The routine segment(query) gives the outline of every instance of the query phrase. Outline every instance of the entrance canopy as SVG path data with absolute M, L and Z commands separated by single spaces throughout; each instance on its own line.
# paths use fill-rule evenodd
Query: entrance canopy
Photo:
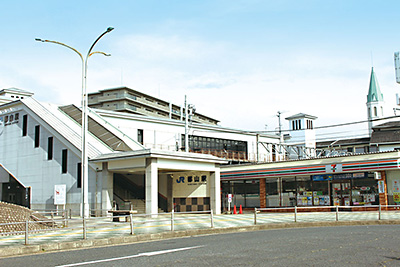
M 200 197 L 198 187 L 203 186 L 207 182 L 207 190 L 202 193 L 201 198 L 208 198 L 210 207 L 215 213 L 220 213 L 220 164 L 227 163 L 224 159 L 218 158 L 211 155 L 170 151 L 164 151 L 149 149 L 143 150 L 105 154 L 90 160 L 90 163 L 96 164 L 97 170 L 102 172 L 103 186 L 102 196 L 103 208 L 109 208 L 103 205 L 112 201 L 113 191 L 113 174 L 116 173 L 130 175 L 140 175 L 144 176 L 145 206 L 146 213 L 153 214 L 158 212 L 158 196 L 160 190 L 168 191 L 166 187 L 170 187 L 168 200 L 171 205 L 175 202 L 173 192 L 173 187 L 184 184 L 192 187 L 180 191 L 180 193 L 185 192 L 183 197 L 188 198 Z M 191 180 L 198 173 L 207 173 L 210 175 L 203 182 Z M 181 175 L 186 174 L 186 178 Z M 168 179 L 168 182 L 163 181 Z

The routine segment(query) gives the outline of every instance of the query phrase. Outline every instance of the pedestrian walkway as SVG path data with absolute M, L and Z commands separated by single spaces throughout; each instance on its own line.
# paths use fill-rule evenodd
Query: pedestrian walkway
M 152 234 L 172 231 L 172 227 L 174 231 L 183 231 L 197 229 L 205 229 L 213 227 L 214 229 L 235 227 L 252 226 L 255 222 L 255 218 L 254 213 L 240 214 L 234 215 L 230 214 L 209 216 L 211 214 L 184 214 L 174 213 L 173 220 L 173 227 L 171 224 L 171 213 L 158 215 L 154 218 L 147 218 L 136 216 L 133 217 L 133 231 L 134 235 Z M 376 211 L 363 211 L 361 212 L 341 212 L 337 214 L 334 212 L 304 212 L 295 214 L 293 213 L 258 213 L 256 219 L 257 225 L 274 224 L 283 224 L 294 223 L 296 218 L 297 223 L 306 222 L 335 222 L 336 220 L 343 221 L 364 221 L 379 220 L 379 213 Z M 131 235 L 131 223 L 123 221 L 119 222 L 113 222 L 111 217 L 103 217 L 87 219 L 87 239 L 97 239 L 127 236 Z M 52 231 L 29 234 L 29 244 L 42 244 L 60 242 L 78 241 L 83 239 L 82 223 L 82 219 L 77 218 L 73 218 L 67 222 L 69 226 Z M 10 236 L 0 236 L 0 249 L 5 247 L 21 245 L 25 244 L 25 235 L 12 235 Z M 381 213 L 381 220 L 399 220 L 400 225 L 400 211 L 386 211 Z

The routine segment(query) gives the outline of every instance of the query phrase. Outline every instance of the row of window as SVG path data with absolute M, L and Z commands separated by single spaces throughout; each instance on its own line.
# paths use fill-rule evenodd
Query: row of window
M 65 175 L 68 171 L 68 149 L 62 149 L 61 152 L 61 173 Z M 49 136 L 47 142 L 47 160 L 53 160 L 54 152 L 54 140 L 52 136 Z M 36 125 L 35 127 L 34 136 L 34 147 L 37 148 L 40 146 L 40 125 Z M 28 119 L 27 115 L 23 115 L 22 128 L 22 136 L 27 136 L 27 131 Z M 77 163 L 77 187 L 81 189 L 81 163 Z

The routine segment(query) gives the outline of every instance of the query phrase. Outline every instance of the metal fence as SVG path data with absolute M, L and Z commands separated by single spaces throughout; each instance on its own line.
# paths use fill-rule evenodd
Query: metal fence
M 387 215 L 389 214 L 392 216 L 385 216 L 389 219 L 400 219 L 400 206 L 394 205 L 371 205 L 367 206 L 331 206 L 309 207 L 291 207 L 269 208 L 254 208 L 254 223 L 256 226 L 258 218 L 263 218 L 263 215 L 267 215 L 283 213 L 288 214 L 293 214 L 292 222 L 298 222 L 299 214 L 304 217 L 307 217 L 307 215 L 312 215 L 315 219 L 315 213 L 324 214 L 328 216 L 326 220 L 331 220 L 334 218 L 335 222 L 340 220 L 340 215 L 347 214 L 345 215 L 353 214 L 352 218 L 358 218 L 354 215 L 366 214 L 371 215 L 371 213 L 376 213 L 376 217 L 375 220 L 384 220 L 383 215 Z
M 30 243 L 30 239 L 35 238 L 32 234 L 52 231 L 56 231 L 61 229 L 72 230 L 82 230 L 82 239 L 87 239 L 87 234 L 90 229 L 110 227 L 113 223 L 118 222 L 122 219 L 130 225 L 129 235 L 135 235 L 134 226 L 135 226 L 153 223 L 168 223 L 170 226 L 170 231 L 174 231 L 176 223 L 179 221 L 186 221 L 202 219 L 203 220 L 208 218 L 210 222 L 210 227 L 214 228 L 214 218 L 213 211 L 174 212 L 166 213 L 142 214 L 134 214 L 130 211 L 126 211 L 130 215 L 123 215 L 119 214 L 110 216 L 82 218 L 71 218 L 70 211 L 66 210 L 50 211 L 39 211 L 38 214 L 47 215 L 51 218 L 47 220 L 34 221 L 28 220 L 22 222 L 6 223 L 0 224 L 0 227 L 12 229 L 20 229 L 22 230 L 1 231 L 0 235 L 25 235 L 24 244 L 27 245 Z M 36 229 L 34 226 L 39 224 L 41 225 L 45 224 L 49 227 Z

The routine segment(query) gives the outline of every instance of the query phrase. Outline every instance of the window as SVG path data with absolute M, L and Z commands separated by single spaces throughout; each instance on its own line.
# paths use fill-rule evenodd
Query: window
M 138 139 L 137 139 L 139 143 L 143 145 L 143 139 L 144 141 L 143 136 L 143 129 L 138 129 Z
M 77 166 L 77 188 L 81 188 L 82 184 L 82 174 L 81 172 L 82 168 L 82 164 L 80 163 L 78 163 Z
M 23 119 L 22 132 L 22 136 L 27 136 L 27 124 L 28 120 L 27 115 L 23 115 Z
M 34 146 L 35 148 L 39 147 L 40 143 L 39 140 L 40 142 L 40 127 L 41 126 L 37 125 L 35 127 L 35 135 L 34 139 L 35 137 Z
M 374 107 L 374 115 L 376 118 L 377 114 L 377 109 L 378 108 Z
M 67 163 L 68 151 L 67 149 L 63 149 L 62 152 L 62 171 L 63 175 L 65 173 L 67 173 Z
M 48 149 L 47 153 L 48 157 L 48 160 L 52 160 L 53 158 L 53 137 L 48 137 Z

